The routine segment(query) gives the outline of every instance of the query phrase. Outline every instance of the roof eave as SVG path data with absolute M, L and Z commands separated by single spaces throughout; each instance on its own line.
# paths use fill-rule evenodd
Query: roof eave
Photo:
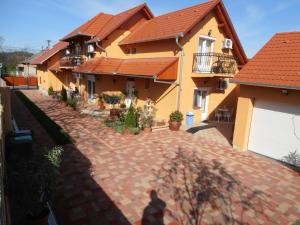
M 60 41 L 63 41 L 68 42 L 72 40 L 74 38 L 78 36 L 79 38 L 80 36 L 87 37 L 91 37 L 95 36 L 91 34 L 86 34 L 79 32 L 77 33 L 76 33 L 70 36 L 60 39 Z
M 122 40 L 119 44 L 120 46 L 124 45 L 137 44 L 149 42 L 155 41 L 159 41 L 164 40 L 173 39 L 179 36 L 182 37 L 186 34 L 182 32 L 181 32 L 175 35 L 167 36 L 159 38 L 155 38 L 147 39 L 136 41 L 128 41 L 122 42 Z
M 296 90 L 300 90 L 300 86 L 281 85 L 270 84 L 266 83 L 249 82 L 245 82 L 236 80 L 232 79 L 234 80 L 230 80 L 230 83 L 240 84 L 241 85 L 256 86 L 263 87 L 274 88 L 287 89 Z

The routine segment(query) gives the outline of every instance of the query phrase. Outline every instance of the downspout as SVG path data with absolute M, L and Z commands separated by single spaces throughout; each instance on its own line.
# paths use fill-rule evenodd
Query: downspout
M 179 43 L 179 39 L 183 37 L 185 35 L 182 32 L 178 34 L 175 39 L 176 41 L 177 46 L 180 48 L 180 65 L 179 74 L 178 95 L 177 106 L 177 110 L 180 110 L 180 104 L 182 88 L 182 79 L 183 63 L 184 51 L 183 46 Z
M 101 46 L 99 44 L 99 39 L 97 39 L 97 41 L 95 43 L 98 48 L 105 52 L 105 56 L 107 59 L 108 55 L 107 50 Z

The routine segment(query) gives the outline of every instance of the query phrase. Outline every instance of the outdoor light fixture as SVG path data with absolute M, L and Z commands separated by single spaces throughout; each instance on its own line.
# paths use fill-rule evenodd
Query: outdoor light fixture
M 208 36 L 211 36 L 212 30 L 210 29 L 208 33 Z
M 282 90 L 282 94 L 284 95 L 288 95 L 288 90 L 284 90 L 286 89 Z

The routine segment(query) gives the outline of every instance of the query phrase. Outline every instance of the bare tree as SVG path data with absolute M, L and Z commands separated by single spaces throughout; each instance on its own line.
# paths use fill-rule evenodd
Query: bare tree
M 3 44 L 5 39 L 1 36 L 0 37 L 0 51 L 3 51 Z

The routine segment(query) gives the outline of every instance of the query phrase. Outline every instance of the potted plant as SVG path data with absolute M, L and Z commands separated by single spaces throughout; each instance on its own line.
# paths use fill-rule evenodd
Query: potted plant
M 151 133 L 152 131 L 152 129 L 153 117 L 149 116 L 147 117 L 146 117 L 141 120 L 142 124 L 143 130 L 145 133 Z
M 59 168 L 61 164 L 62 160 L 63 148 L 59 146 L 56 146 L 49 151 L 44 155 L 37 156 L 37 159 L 35 159 L 37 166 L 36 164 L 37 169 L 33 176 L 35 187 L 33 190 L 27 190 L 31 192 L 31 198 L 34 202 L 31 202 L 31 207 L 29 207 L 28 218 L 31 224 L 38 225 L 44 225 L 48 224 L 48 217 L 49 213 L 48 202 L 52 201 L 57 187 L 58 182 L 57 178 L 59 175 Z
M 176 110 L 177 111 L 172 112 L 169 117 L 169 126 L 170 130 L 174 131 L 178 131 L 180 129 L 181 123 L 183 119 L 183 115 L 180 111 Z
M 24 160 L 24 158 L 19 156 L 14 155 L 14 160 L 18 162 L 17 166 L 10 166 L 8 170 L 8 193 L 12 193 L 10 197 L 18 212 L 18 220 L 22 220 L 25 224 L 40 225 L 47 225 L 49 212 L 48 203 L 52 201 L 58 184 L 59 170 L 62 159 L 63 148 L 58 146 L 48 151 L 45 156 L 44 151 L 39 151 L 35 152 L 34 156 L 29 159 Z

